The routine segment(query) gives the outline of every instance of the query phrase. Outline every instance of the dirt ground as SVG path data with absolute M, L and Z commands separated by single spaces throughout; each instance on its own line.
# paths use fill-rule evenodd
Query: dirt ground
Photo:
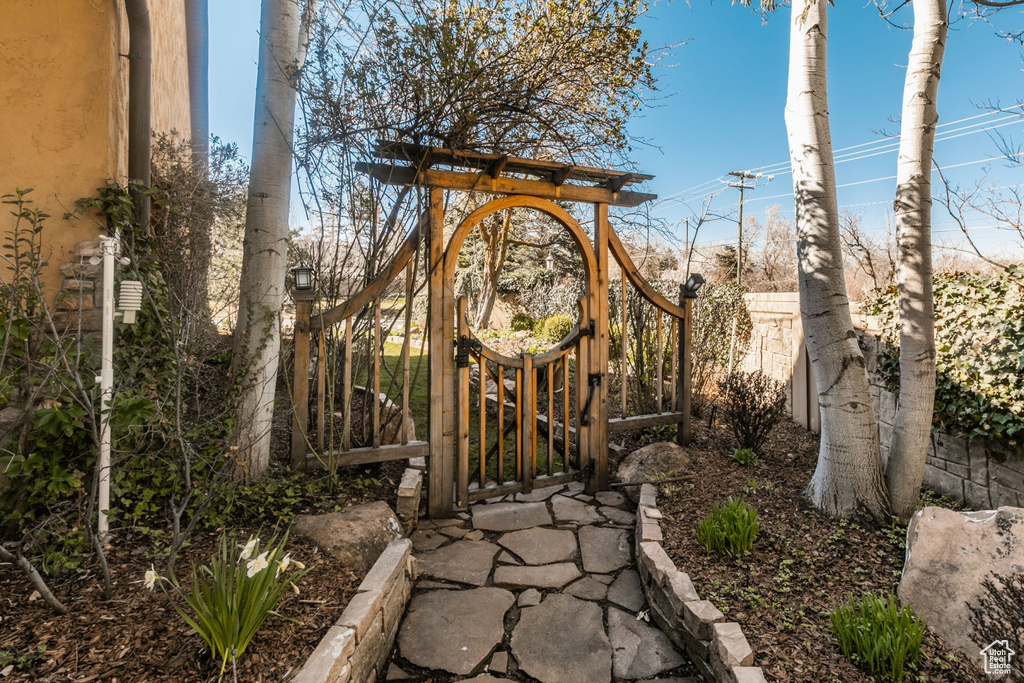
M 730 458 L 736 443 L 728 427 L 696 421 L 694 439 L 688 453 L 692 459 L 692 480 L 662 484 L 659 504 L 664 515 L 665 548 L 679 569 L 688 573 L 702 598 L 712 601 L 729 619 L 739 622 L 768 680 L 811 683 L 875 681 L 874 677 L 862 672 L 843 657 L 828 630 L 830 610 L 845 601 L 850 594 L 896 590 L 904 559 L 905 528 L 831 519 L 817 512 L 802 493 L 815 468 L 819 438 L 788 421 L 779 425 L 760 454 L 760 463 L 750 469 Z M 749 556 L 733 559 L 707 551 L 696 539 L 695 528 L 711 507 L 731 496 L 741 498 L 757 509 L 760 531 Z M 922 644 L 923 656 L 915 680 L 933 682 L 971 681 L 982 680 L 929 629 Z

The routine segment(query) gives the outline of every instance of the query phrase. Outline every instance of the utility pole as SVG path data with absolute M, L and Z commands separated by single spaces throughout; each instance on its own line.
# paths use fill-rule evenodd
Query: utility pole
M 750 180 L 755 180 L 761 177 L 760 173 L 756 174 L 752 174 L 742 171 L 732 172 L 728 174 L 739 179 L 739 183 L 731 183 L 727 186 L 734 188 L 738 188 L 740 192 L 739 197 L 738 226 L 737 272 L 737 284 L 742 286 L 742 277 L 743 255 L 742 247 L 743 243 L 743 210 L 744 192 L 749 189 L 753 189 L 753 186 L 746 186 L 743 181 Z

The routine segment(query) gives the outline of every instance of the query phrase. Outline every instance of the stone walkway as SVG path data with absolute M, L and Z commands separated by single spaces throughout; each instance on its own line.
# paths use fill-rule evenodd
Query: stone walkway
M 482 683 L 499 680 L 540 681 L 544 683 L 602 683 L 658 679 L 664 682 L 690 683 L 696 679 L 682 677 L 693 670 L 664 634 L 646 621 L 645 601 L 633 560 L 634 504 L 618 492 L 599 492 L 594 498 L 583 493 L 583 485 L 577 483 L 476 503 L 459 519 L 420 523 L 412 538 L 419 573 L 387 673 L 386 681 L 441 681 L 470 680 Z

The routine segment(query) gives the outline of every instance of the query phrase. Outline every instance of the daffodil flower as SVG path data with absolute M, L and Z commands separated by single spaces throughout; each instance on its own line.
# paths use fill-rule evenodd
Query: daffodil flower
M 293 559 L 289 561 L 291 562 L 289 563 L 293 565 L 299 570 L 305 569 L 305 564 L 298 560 L 294 559 Z
M 153 589 L 157 580 L 162 578 L 157 574 L 153 565 L 151 564 L 151 569 L 145 572 L 143 583 L 145 588 L 149 590 Z
M 275 578 L 281 574 L 281 572 L 286 571 L 291 563 L 290 552 L 282 558 L 277 562 L 278 566 L 276 571 Z
M 249 560 L 256 546 L 259 542 L 259 539 L 251 536 L 247 543 L 243 546 L 241 554 L 239 559 L 245 560 Z
M 293 582 L 291 585 L 292 591 L 293 589 L 294 594 L 299 595 L 300 591 L 297 585 Z
M 251 578 L 256 574 L 267 568 L 268 566 L 267 556 L 269 551 L 263 551 L 259 556 L 252 560 L 249 560 L 247 564 L 248 571 L 247 572 L 247 577 Z

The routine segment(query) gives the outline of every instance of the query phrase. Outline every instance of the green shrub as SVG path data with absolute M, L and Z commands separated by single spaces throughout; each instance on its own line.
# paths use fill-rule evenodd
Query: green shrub
M 846 603 L 830 612 L 831 630 L 844 656 L 852 662 L 873 675 L 886 679 L 901 681 L 907 674 L 906 665 L 916 663 L 919 658 L 921 641 L 926 626 L 924 622 L 915 616 L 909 607 L 900 607 L 898 600 L 893 594 L 875 594 L 867 593 L 857 599 L 851 595 Z
M 936 366 L 934 425 L 947 434 L 991 439 L 1024 451 L 1024 384 L 1020 380 L 1021 369 L 1020 360 L 1024 353 L 1024 267 L 1011 265 L 998 275 L 963 273 L 937 275 L 934 279 Z M 892 391 L 899 392 L 899 309 L 896 288 L 891 287 L 865 306 L 865 312 L 878 317 L 879 339 L 886 344 L 878 358 L 880 373 Z M 1003 458 L 998 451 L 993 451 L 995 459 Z
M 756 510 L 741 500 L 730 498 L 725 505 L 718 505 L 701 521 L 696 530 L 698 541 L 708 549 L 735 557 L 749 552 L 759 530 Z
M 567 315 L 557 314 L 546 318 L 540 326 L 540 336 L 544 339 L 552 343 L 556 343 L 561 341 L 572 331 L 573 325 L 572 321 Z
M 785 415 L 786 401 L 784 384 L 771 378 L 760 370 L 749 373 L 737 372 L 722 379 L 719 384 L 724 395 L 723 408 L 723 416 L 730 426 L 741 448 L 759 451 L 773 428 Z
M 742 465 L 749 467 L 756 466 L 759 462 L 758 456 L 753 449 L 747 448 L 736 448 L 732 455 L 733 459 Z
M 274 610 L 284 591 L 290 588 L 297 592 L 296 582 L 309 570 L 284 552 L 287 535 L 278 544 L 273 538 L 262 549 L 258 538 L 251 538 L 239 551 L 222 536 L 218 555 L 213 557 L 209 566 L 193 567 L 191 585 L 187 591 L 181 590 L 173 578 L 171 583 L 194 613 L 194 618 L 173 601 L 172 606 L 182 619 L 202 637 L 212 656 L 221 663 L 219 680 L 223 678 L 228 661 L 239 659 L 269 614 L 279 615 Z M 151 588 L 162 579 L 152 569 L 144 576 L 145 587 Z M 290 573 L 292 566 L 299 571 Z
M 513 315 L 511 322 L 512 329 L 516 331 L 532 331 L 534 326 L 534 321 L 528 314 L 521 312 Z

